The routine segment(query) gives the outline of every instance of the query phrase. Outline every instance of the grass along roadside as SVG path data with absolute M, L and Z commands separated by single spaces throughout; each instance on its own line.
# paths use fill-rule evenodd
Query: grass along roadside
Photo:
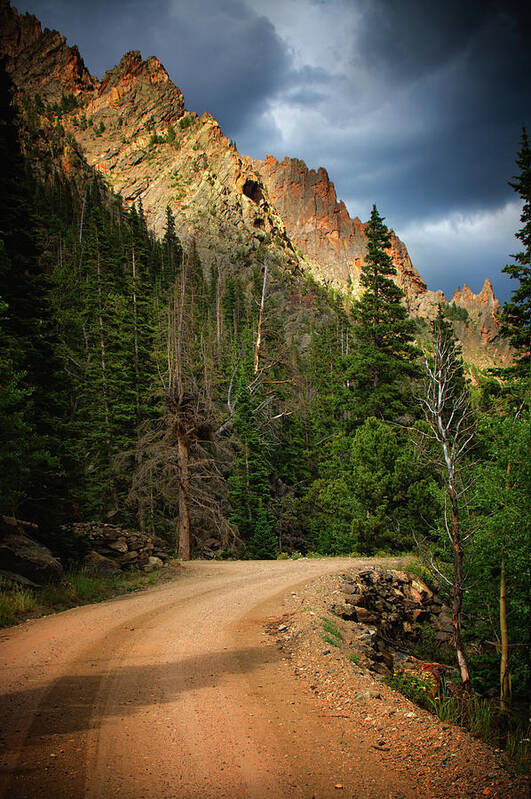
M 529 773 L 530 743 L 530 727 L 523 716 L 516 716 L 500 712 L 497 700 L 485 698 L 473 692 L 469 695 L 461 693 L 456 685 L 444 681 L 437 687 L 431 674 L 422 675 L 404 672 L 385 679 L 386 684 L 398 691 L 416 704 L 432 713 L 443 722 L 461 726 L 469 731 L 472 735 L 485 741 L 491 745 L 505 750 L 513 768 L 519 773 L 525 774 Z
M 0 627 L 9 627 L 34 618 L 74 607 L 106 600 L 119 595 L 140 590 L 166 581 L 174 577 L 179 567 L 176 562 L 170 562 L 159 570 L 148 573 L 137 571 L 124 572 L 118 575 L 106 576 L 91 576 L 82 571 L 69 571 L 61 582 L 36 588 L 9 585 L 7 581 L 0 579 Z

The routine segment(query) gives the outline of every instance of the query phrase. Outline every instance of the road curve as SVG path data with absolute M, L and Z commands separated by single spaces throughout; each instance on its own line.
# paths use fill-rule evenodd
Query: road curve
M 356 740 L 356 731 L 345 727 L 343 719 L 322 718 L 311 694 L 304 693 L 269 635 L 264 634 L 264 619 L 282 615 L 283 596 L 316 577 L 355 564 L 351 559 L 267 562 L 191 562 L 178 579 L 145 592 L 71 610 L 21 625 L 0 635 L 1 700 L 0 719 L 2 756 L 0 763 L 0 797 L 52 799 L 150 799 L 287 798 L 322 799 L 332 796 L 374 798 L 415 796 L 400 776 L 386 770 Z

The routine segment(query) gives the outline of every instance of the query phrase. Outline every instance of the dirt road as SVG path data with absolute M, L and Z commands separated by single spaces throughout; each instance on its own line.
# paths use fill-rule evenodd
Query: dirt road
M 180 798 L 256 797 L 320 799 L 336 796 L 382 799 L 417 796 L 404 777 L 375 759 L 374 751 L 359 742 L 355 730 L 344 718 L 324 717 L 311 695 L 304 693 L 272 639 L 264 633 L 265 619 L 282 615 L 284 598 L 299 585 L 354 561 L 318 560 L 312 561 L 189 563 L 177 580 L 139 594 L 76 609 L 21 625 L 0 635 L 2 757 L 0 775 L 0 797 L 17 797 L 109 799 Z

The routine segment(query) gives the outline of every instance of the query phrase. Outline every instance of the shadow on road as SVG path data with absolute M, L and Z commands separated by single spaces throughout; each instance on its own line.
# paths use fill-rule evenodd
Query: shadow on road
M 40 703 L 26 737 L 26 743 L 51 736 L 66 735 L 96 728 L 106 716 L 124 716 L 131 715 L 148 706 L 155 704 L 171 703 L 183 692 L 214 686 L 223 682 L 224 677 L 231 674 L 243 675 L 256 669 L 265 663 L 280 659 L 280 654 L 275 647 L 249 647 L 232 651 L 220 651 L 197 656 L 185 657 L 176 662 L 162 663 L 145 663 L 104 670 L 97 661 L 86 662 L 81 668 L 85 672 L 92 668 L 95 672 L 61 677 L 54 682 Z M 33 690 L 29 689 L 6 697 L 0 697 L 0 720 L 15 708 L 32 707 Z

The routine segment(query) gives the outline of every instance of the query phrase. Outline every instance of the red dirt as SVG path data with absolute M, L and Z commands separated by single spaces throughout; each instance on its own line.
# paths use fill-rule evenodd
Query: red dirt
M 434 792 L 424 775 L 421 780 L 404 766 L 404 754 L 377 751 L 372 740 L 373 725 L 347 713 L 331 712 L 319 697 L 294 674 L 294 664 L 265 630 L 265 622 L 300 607 L 300 595 L 313 590 L 309 581 L 365 562 L 337 560 L 267 562 L 189 563 L 175 581 L 141 593 L 31 621 L 0 634 L 3 695 L 0 701 L 2 760 L 0 766 L 0 796 L 78 799 L 199 797 L 203 799 L 260 797 L 322 799 L 333 796 L 383 798 L 482 795 L 463 792 L 474 784 L 469 778 L 456 782 L 455 761 L 451 760 L 447 794 L 440 774 Z M 507 774 L 503 794 L 497 792 L 501 782 L 486 795 L 518 797 Z M 413 751 L 420 731 L 411 725 L 402 734 L 401 747 L 408 738 Z M 378 700 L 378 713 L 386 724 L 386 701 Z M 461 760 L 470 756 L 465 747 Z

